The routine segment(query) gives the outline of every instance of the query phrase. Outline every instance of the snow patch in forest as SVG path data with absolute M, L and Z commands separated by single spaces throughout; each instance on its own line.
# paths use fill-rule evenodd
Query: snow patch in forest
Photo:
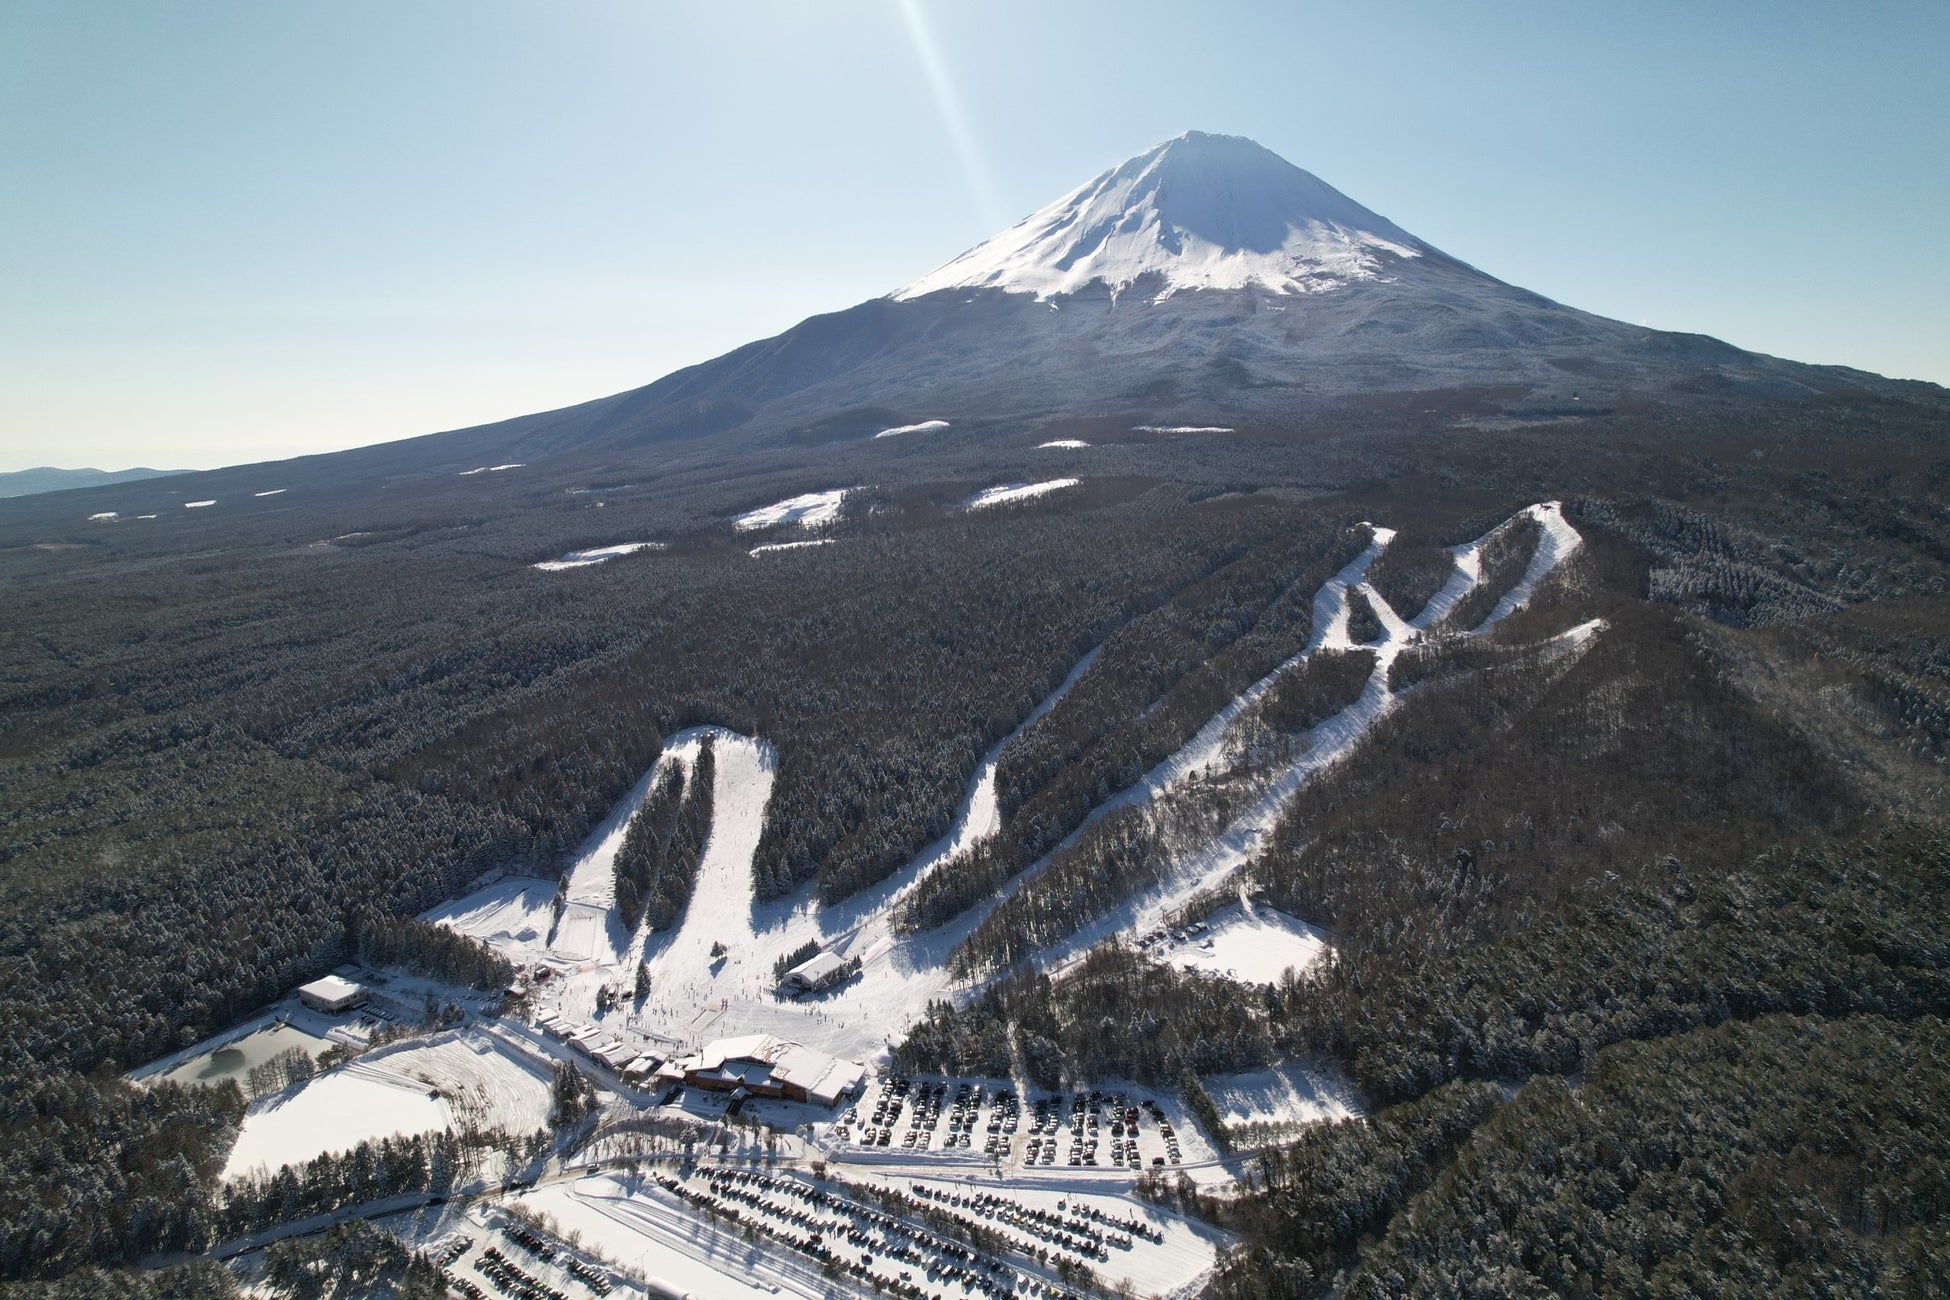
M 933 432 L 951 427 L 948 421 L 940 419 L 933 419 L 922 422 L 886 428 L 873 435 L 874 439 L 879 439 L 900 436 L 914 433 Z
M 648 550 L 663 550 L 662 543 L 639 541 L 568 552 L 555 560 L 537 562 L 531 567 L 544 571 L 557 571 L 601 564 L 613 558 Z
M 1326 954 L 1329 938 L 1324 930 L 1269 907 L 1239 903 L 1220 909 L 1191 930 L 1182 926 L 1166 932 L 1166 938 L 1152 948 L 1160 959 L 1198 973 L 1223 975 L 1243 982 L 1261 984 L 1278 983 L 1288 970 L 1305 971 Z
M 1072 477 L 1033 483 L 1022 482 L 993 486 L 976 493 L 961 504 L 963 508 L 971 511 L 1036 497 L 1076 486 L 1080 480 Z
M 1247 1073 L 1207 1077 L 1202 1082 L 1227 1125 L 1254 1124 L 1303 1124 L 1346 1119 L 1366 1113 L 1349 1082 L 1330 1071 L 1289 1062 Z
M 842 488 L 799 495 L 750 511 L 735 518 L 732 523 L 737 531 L 751 531 L 789 524 L 810 528 L 830 523 L 839 517 L 845 496 L 854 489 Z

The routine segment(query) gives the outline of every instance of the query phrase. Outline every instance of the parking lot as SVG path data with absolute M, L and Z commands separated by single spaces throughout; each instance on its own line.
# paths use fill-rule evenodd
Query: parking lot
M 885 1075 L 870 1081 L 858 1101 L 830 1126 L 825 1136 L 835 1146 L 926 1156 L 931 1153 L 981 1156 L 1006 1169 L 1069 1168 L 1119 1168 L 1133 1171 L 1182 1165 L 1187 1159 L 1177 1124 L 1155 1098 L 1132 1091 L 1099 1089 L 1018 1097 L 1011 1087 L 994 1081 L 930 1079 Z

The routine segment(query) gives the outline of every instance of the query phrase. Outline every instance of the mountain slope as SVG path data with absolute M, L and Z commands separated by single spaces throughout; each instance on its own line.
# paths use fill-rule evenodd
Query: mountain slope
M 1448 255 L 1248 140 L 1191 133 L 1150 149 L 895 293 L 824 315 L 636 389 L 553 411 L 296 462 L 303 473 L 343 481 L 461 471 L 475 466 L 710 439 L 744 447 L 863 438 L 889 426 L 942 418 L 960 427 L 1099 417 L 1131 424 L 1291 427 L 1387 393 L 1405 411 L 1448 407 L 1461 392 L 1474 415 L 1565 422 L 1623 404 L 1692 415 L 1726 402 L 1939 392 L 1839 367 L 1812 366 L 1750 353 L 1702 336 L 1651 330 L 1583 312 L 1498 280 Z
M 23 470 L 0 473 L 0 498 L 32 495 L 41 493 L 145 480 L 188 472 L 180 470 L 160 470 L 144 467 L 115 471 L 106 471 L 92 468 L 68 469 L 49 466 L 41 466 Z

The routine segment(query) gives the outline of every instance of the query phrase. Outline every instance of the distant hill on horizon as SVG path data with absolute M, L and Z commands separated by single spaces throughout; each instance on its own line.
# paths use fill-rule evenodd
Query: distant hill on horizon
M 17 471 L 0 472 L 0 497 L 17 497 L 75 488 L 93 487 L 193 472 L 180 469 L 158 469 L 142 467 L 111 471 L 92 468 L 69 469 L 49 466 L 42 466 Z

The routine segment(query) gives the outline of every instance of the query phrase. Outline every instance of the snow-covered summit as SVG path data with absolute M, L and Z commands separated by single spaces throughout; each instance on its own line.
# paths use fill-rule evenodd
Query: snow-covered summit
M 901 301 L 945 289 L 990 287 L 1048 297 L 1101 280 L 1116 292 L 1154 271 L 1164 278 L 1159 297 L 1194 288 L 1238 289 L 1254 283 L 1280 293 L 1318 292 L 1383 275 L 1387 258 L 1418 258 L 1429 246 L 1315 177 L 1247 138 L 1190 132 L 1132 158 L 894 294 Z

